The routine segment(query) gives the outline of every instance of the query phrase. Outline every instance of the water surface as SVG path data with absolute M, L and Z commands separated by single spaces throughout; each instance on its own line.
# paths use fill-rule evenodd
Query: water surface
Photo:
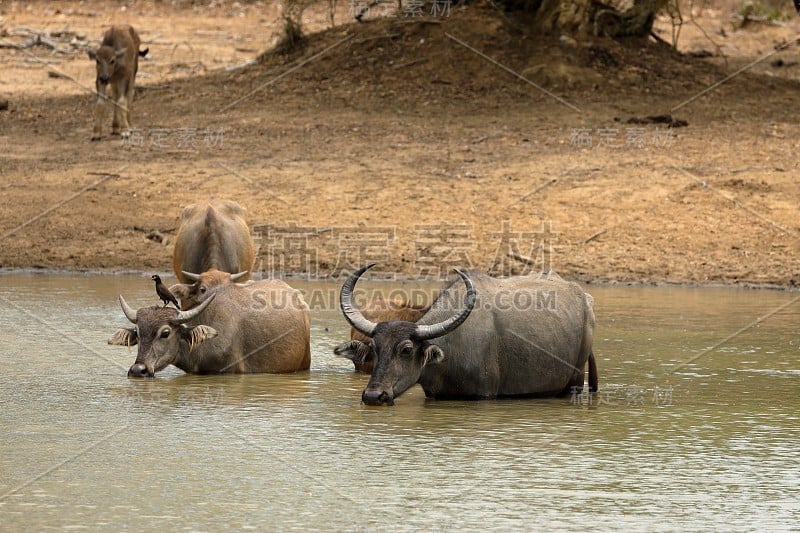
M 53 528 L 203 530 L 228 528 L 350 530 L 620 529 L 659 530 L 718 528 L 737 530 L 796 528 L 800 521 L 800 408 L 800 303 L 798 293 L 691 288 L 591 287 L 598 319 L 595 340 L 602 392 L 585 398 L 460 402 L 426 401 L 420 389 L 412 389 L 388 409 L 361 406 L 359 396 L 368 378 L 351 372 L 351 362 L 332 356 L 332 347 L 347 338 L 349 330 L 328 295 L 338 290 L 338 284 L 294 283 L 312 297 L 312 371 L 290 375 L 191 376 L 171 367 L 150 381 L 125 378 L 136 351 L 105 344 L 116 328 L 127 325 L 115 298 L 120 292 L 134 306 L 157 304 L 149 278 L 17 274 L 0 276 L 0 522 L 7 531 Z M 402 290 L 431 286 L 397 285 Z

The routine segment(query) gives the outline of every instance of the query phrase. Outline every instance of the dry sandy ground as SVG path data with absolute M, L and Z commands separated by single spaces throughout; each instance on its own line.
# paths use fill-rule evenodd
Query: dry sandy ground
M 23 44 L 24 28 L 64 35 L 56 52 L 42 44 L 24 49 L 0 48 L 0 100 L 9 104 L 0 114 L 0 267 L 8 268 L 169 271 L 173 237 L 182 205 L 213 196 L 235 199 L 246 208 L 259 245 L 259 265 L 267 274 L 330 276 L 369 261 L 398 276 L 437 275 L 457 265 L 503 274 L 520 273 L 549 266 L 568 278 L 589 281 L 709 283 L 792 286 L 800 284 L 800 184 L 798 180 L 800 77 L 797 18 L 778 25 L 756 24 L 737 30 L 727 5 L 685 13 L 678 55 L 665 45 L 536 37 L 489 7 L 457 8 L 448 16 L 373 18 L 365 24 L 349 23 L 348 2 L 341 3 L 332 29 L 323 4 L 305 11 L 306 43 L 288 55 L 266 54 L 259 62 L 244 66 L 274 45 L 281 28 L 278 4 L 218 2 L 202 6 L 156 2 L 0 2 L 0 44 Z M 133 23 L 151 54 L 140 63 L 139 88 L 131 117 L 136 131 L 131 143 L 110 137 L 91 143 L 94 68 L 82 49 L 83 37 L 94 46 L 111 23 Z M 669 113 L 687 127 L 627 123 L 629 118 Z M 707 91 L 743 66 L 768 55 L 763 61 Z M 547 92 L 512 75 L 487 57 L 530 79 Z M 658 21 L 660 36 L 671 38 L 667 19 Z

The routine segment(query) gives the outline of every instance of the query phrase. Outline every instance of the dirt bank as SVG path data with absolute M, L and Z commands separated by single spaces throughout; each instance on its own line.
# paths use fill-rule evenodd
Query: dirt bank
M 800 186 L 798 174 L 800 88 L 797 45 L 790 46 L 706 93 L 705 89 L 798 34 L 798 21 L 733 30 L 729 11 L 708 9 L 695 13 L 698 24 L 683 27 L 680 55 L 657 43 L 630 47 L 607 41 L 578 42 L 529 35 L 494 10 L 457 8 L 450 16 L 390 19 L 328 27 L 323 6 L 306 12 L 306 28 L 317 31 L 292 55 L 266 54 L 259 63 L 243 66 L 275 43 L 280 26 L 279 11 L 272 3 L 222 4 L 206 7 L 143 2 L 0 2 L 2 42 L 20 43 L 19 26 L 53 32 L 65 29 L 96 44 L 108 24 L 126 22 L 136 26 L 151 57 L 140 64 L 140 87 L 132 114 L 135 134 L 129 143 L 113 137 L 90 143 L 94 67 L 82 52 L 55 53 L 45 46 L 0 50 L 0 102 L 8 100 L 10 109 L 0 112 L 0 265 L 4 268 L 37 268 L 168 271 L 181 206 L 211 195 L 234 199 L 246 208 L 260 248 L 258 265 L 269 274 L 329 276 L 370 260 L 401 276 L 437 275 L 453 266 L 468 266 L 501 274 L 519 273 L 549 265 L 566 277 L 578 280 L 800 285 Z M 630 123 L 628 119 L 669 113 L 688 127 Z M 533 81 L 549 94 L 505 71 L 477 51 Z M 276 77 L 329 47 L 328 51 L 276 81 Z M 660 20 L 659 31 L 668 39 L 669 23 Z M 348 18 L 345 4 L 337 15 L 337 24 Z

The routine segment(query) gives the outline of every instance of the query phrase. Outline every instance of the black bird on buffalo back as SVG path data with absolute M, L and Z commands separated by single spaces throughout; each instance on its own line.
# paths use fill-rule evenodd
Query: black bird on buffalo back
M 155 282 L 155 286 L 158 297 L 164 302 L 164 307 L 166 307 L 170 302 L 174 304 L 177 309 L 181 310 L 177 300 L 175 297 L 170 291 L 162 282 L 161 278 L 157 275 L 150 276 Z

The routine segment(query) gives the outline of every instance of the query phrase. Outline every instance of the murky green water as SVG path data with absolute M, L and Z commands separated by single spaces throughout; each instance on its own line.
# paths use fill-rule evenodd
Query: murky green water
M 149 278 L 5 275 L 0 277 L 0 522 L 6 531 L 56 528 L 194 530 L 220 530 L 224 528 L 351 530 L 446 530 L 715 529 L 738 530 L 798 528 L 800 517 L 800 294 L 783 292 L 669 288 L 592 287 L 598 320 L 595 345 L 601 376 L 601 393 L 591 398 L 470 402 L 427 402 L 418 388 L 401 397 L 393 408 L 366 408 L 359 403 L 366 376 L 352 374 L 349 361 L 334 358 L 330 350 L 349 333 L 337 309 L 314 309 L 312 317 L 312 370 L 298 375 L 197 377 L 170 368 L 154 380 L 130 380 L 125 377 L 136 351 L 105 345 L 110 333 L 126 323 L 115 299 L 120 291 L 135 306 L 155 303 Z M 336 284 L 297 284 L 307 291 L 336 292 Z

